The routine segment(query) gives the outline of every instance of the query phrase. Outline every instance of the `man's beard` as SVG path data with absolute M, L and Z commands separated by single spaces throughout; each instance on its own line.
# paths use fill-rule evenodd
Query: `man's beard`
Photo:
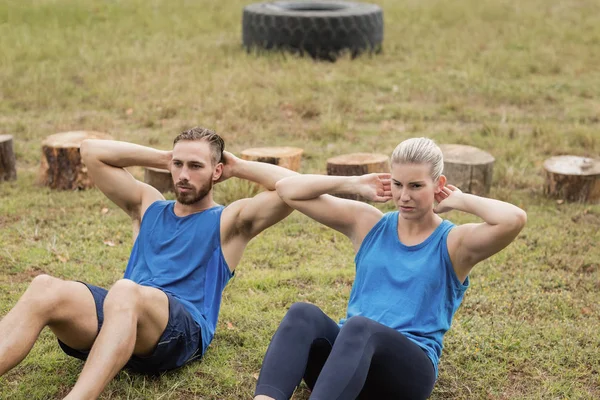
M 182 184 L 184 187 L 193 189 L 189 192 L 183 193 L 179 190 L 178 190 L 180 186 L 176 185 L 176 197 L 178 202 L 185 205 L 192 205 L 204 199 L 206 195 L 210 192 L 213 186 L 213 181 L 209 180 L 207 184 L 203 185 L 200 189 L 196 191 L 194 187 L 188 184 Z

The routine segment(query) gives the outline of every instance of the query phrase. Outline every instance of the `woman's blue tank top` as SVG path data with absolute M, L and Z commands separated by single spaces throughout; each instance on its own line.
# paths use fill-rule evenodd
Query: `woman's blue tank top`
M 432 361 L 437 375 L 437 367 L 443 347 L 442 340 L 445 333 L 450 327 L 453 316 L 460 304 L 464 294 L 469 285 L 469 278 L 462 284 L 454 272 L 447 248 L 447 235 L 455 225 L 445 219 L 427 239 L 418 245 L 406 246 L 400 242 L 397 231 L 398 223 L 398 211 L 385 214 L 366 236 L 355 258 L 356 268 L 356 276 L 351 292 L 346 319 L 356 316 L 367 317 L 400 332 L 423 349 Z

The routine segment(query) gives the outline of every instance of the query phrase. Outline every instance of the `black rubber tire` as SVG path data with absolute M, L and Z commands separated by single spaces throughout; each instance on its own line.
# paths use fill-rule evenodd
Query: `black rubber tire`
M 380 52 L 383 39 L 383 13 L 380 7 L 373 4 L 342 1 L 276 1 L 267 3 L 257 3 L 246 6 L 243 11 L 243 45 L 248 49 L 282 49 L 309 55 L 316 59 L 323 59 L 333 61 L 344 51 L 349 51 L 353 58 L 365 51 Z

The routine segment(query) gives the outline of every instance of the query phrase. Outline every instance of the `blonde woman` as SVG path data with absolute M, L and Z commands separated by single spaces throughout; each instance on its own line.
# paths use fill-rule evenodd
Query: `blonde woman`
M 476 264 L 500 251 L 513 241 L 526 223 L 526 213 L 512 204 L 464 193 L 448 183 L 442 174 L 443 158 L 439 147 L 428 138 L 414 138 L 401 142 L 392 153 L 391 174 L 374 174 L 352 177 L 298 175 L 281 179 L 276 186 L 277 192 L 287 204 L 319 222 L 344 234 L 351 240 L 355 251 L 356 274 L 345 318 L 337 324 L 315 305 L 300 303 L 292 305 L 275 334 L 265 356 L 255 393 L 255 400 L 288 400 L 303 378 L 311 391 L 311 400 L 382 399 L 425 399 L 431 394 L 437 377 L 443 338 L 469 284 L 468 274 Z M 332 193 L 356 194 L 375 202 L 393 201 L 398 210 L 385 214 L 367 203 L 332 197 Z M 484 222 L 456 225 L 438 215 L 451 210 L 460 210 L 480 217 Z

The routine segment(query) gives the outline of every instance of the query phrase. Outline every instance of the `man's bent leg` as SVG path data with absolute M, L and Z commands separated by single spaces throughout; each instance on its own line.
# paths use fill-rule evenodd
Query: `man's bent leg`
M 151 353 L 156 346 L 161 335 L 167 325 L 169 317 L 169 305 L 167 295 L 158 289 L 141 286 L 129 280 L 124 279 L 119 281 L 109 290 L 104 303 L 104 323 L 92 348 L 82 372 L 75 386 L 66 398 L 71 399 L 96 399 L 108 383 L 125 365 L 133 354 L 143 356 Z
M 97 320 L 94 301 L 92 296 L 88 289 L 81 283 L 63 280 L 46 275 L 39 275 L 33 279 L 31 284 L 12 310 L 0 321 L 0 375 L 4 374 L 23 360 L 32 348 L 42 329 L 47 325 L 55 332 L 60 340 L 64 341 L 75 348 L 90 348 L 97 335 Z

